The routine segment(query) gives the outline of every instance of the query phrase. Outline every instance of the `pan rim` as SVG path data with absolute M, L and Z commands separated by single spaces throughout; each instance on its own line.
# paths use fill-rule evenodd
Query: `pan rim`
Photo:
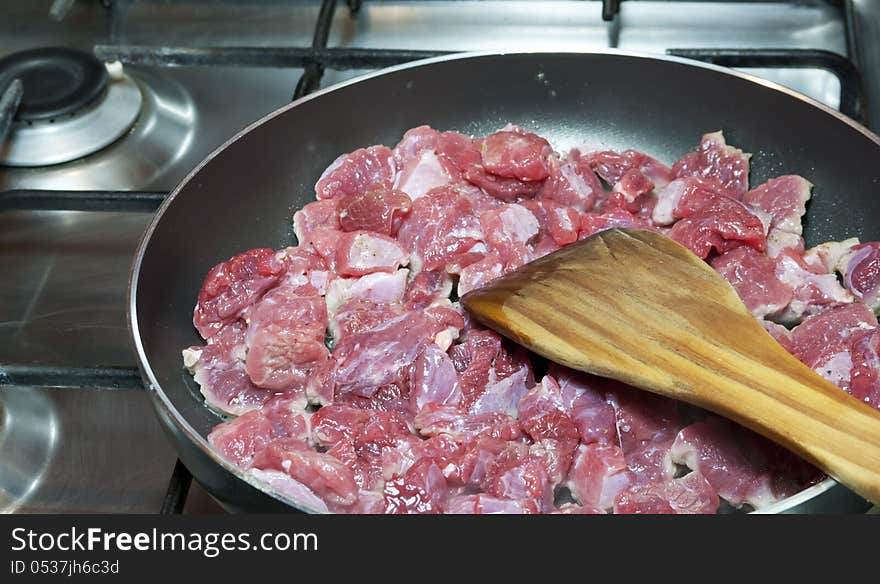
M 139 329 L 137 307 L 137 286 L 143 260 L 153 234 L 167 209 L 178 195 L 201 170 L 229 146 L 259 126 L 297 106 L 327 94 L 361 82 L 388 74 L 450 61 L 521 55 L 594 55 L 617 56 L 675 63 L 708 70 L 754 83 L 806 103 L 846 124 L 880 147 L 880 136 L 842 113 L 810 97 L 772 81 L 729 68 L 677 56 L 615 49 L 554 51 L 536 49 L 532 50 L 459 52 L 410 62 L 381 69 L 332 85 L 286 104 L 249 124 L 225 141 L 202 160 L 181 180 L 158 209 L 140 238 L 129 273 L 127 315 L 129 334 L 135 349 L 141 376 L 153 398 L 182 433 L 205 455 L 235 477 L 293 509 L 313 513 L 322 513 L 283 494 L 251 476 L 248 472 L 233 465 L 213 449 L 207 441 L 174 406 L 155 376 L 144 348 Z M 783 513 L 839 485 L 833 478 L 827 478 L 793 495 L 752 513 L 768 514 Z

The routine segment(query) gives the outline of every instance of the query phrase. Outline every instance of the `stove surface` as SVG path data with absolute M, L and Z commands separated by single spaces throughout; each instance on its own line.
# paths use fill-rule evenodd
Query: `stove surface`
M 4 404 L 0 429 L 0 511 L 61 513 L 74 512 L 157 512 L 162 505 L 176 457 L 153 414 L 145 391 L 138 389 L 71 389 L 3 384 L 4 366 L 132 367 L 136 364 L 125 319 L 127 278 L 134 250 L 150 214 L 0 210 L 0 400 Z M 624 2 L 615 23 L 602 22 L 599 2 L 427 2 L 366 2 L 354 18 L 340 1 L 329 36 L 329 46 L 459 50 L 535 49 L 578 50 L 612 47 L 659 53 L 671 48 L 812 48 L 848 54 L 843 12 L 830 3 Z M 35 169 L 0 168 L 0 189 L 104 189 L 169 191 L 197 163 L 239 129 L 289 101 L 303 70 L 241 67 L 130 67 L 125 68 L 147 93 L 153 91 L 153 106 L 177 122 L 151 126 L 149 112 L 143 113 L 130 134 L 99 153 L 70 163 Z M 191 46 L 309 46 L 319 8 L 318 2 L 115 2 L 112 14 L 96 3 L 76 3 L 61 23 L 50 20 L 44 4 L 2 1 L 0 9 L 7 16 L 0 25 L 0 56 L 35 46 L 64 45 L 90 50 L 95 44 Z M 839 106 L 840 84 L 834 75 L 821 69 L 751 70 L 834 106 Z M 194 484 L 184 512 L 216 512 L 219 508 Z M 326 71 L 322 86 L 350 78 L 364 71 Z M 3 454 L 22 449 L 35 453 L 28 463 Z M 875 79 L 866 78 L 869 96 L 875 94 Z M 868 61 L 879 52 L 861 50 Z

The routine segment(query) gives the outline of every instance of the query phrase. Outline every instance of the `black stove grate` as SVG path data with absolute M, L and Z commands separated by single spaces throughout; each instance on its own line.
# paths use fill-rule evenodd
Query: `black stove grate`
M 250 66 L 288 68 L 303 67 L 304 71 L 294 89 L 293 100 L 318 90 L 325 70 L 376 69 L 449 53 L 444 51 L 350 48 L 327 48 L 327 41 L 337 6 L 337 0 L 322 0 L 311 47 L 171 47 L 98 45 L 93 49 L 97 58 L 104 61 L 117 60 L 125 64 L 156 66 Z M 803 49 L 724 49 L 680 48 L 667 50 L 668 54 L 690 58 L 734 68 L 764 67 L 783 68 L 820 68 L 830 71 L 840 80 L 840 111 L 861 123 L 867 124 L 864 92 L 858 66 L 851 0 L 842 0 L 849 57 L 827 51 Z M 14 190 L 0 193 L 0 212 L 16 210 L 61 210 L 127 212 L 154 212 L 167 197 L 168 193 L 133 191 L 67 191 Z M 23 386 L 35 385 L 61 388 L 144 389 L 137 367 L 65 367 L 0 365 L 0 385 Z M 179 459 L 175 465 L 160 511 L 161 515 L 183 513 L 193 476 Z M 622 0 L 602 0 L 602 19 L 614 22 Z M 353 16 L 361 9 L 362 0 L 347 0 L 346 5 Z

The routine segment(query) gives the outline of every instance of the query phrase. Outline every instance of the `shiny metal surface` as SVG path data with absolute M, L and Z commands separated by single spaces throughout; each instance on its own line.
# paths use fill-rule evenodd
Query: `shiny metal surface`
M 33 460 L 25 450 L 0 462 L 0 471 L 7 471 L 9 462 L 25 460 L 32 466 L 41 465 L 29 480 L 25 474 L 20 481 L 31 489 L 23 496 L 13 500 L 0 491 L 0 510 L 5 512 L 74 513 L 154 513 L 158 511 L 176 456 L 149 410 L 149 399 L 145 392 L 137 390 L 79 390 L 32 387 L 6 388 L 0 385 L 0 400 L 4 405 L 4 419 L 12 418 L 11 426 L 0 429 L 0 453 L 9 454 L 4 449 L 48 441 L 48 446 L 32 447 Z M 0 473 L 0 487 L 5 488 L 10 477 Z
M 16 510 L 41 486 L 54 457 L 58 442 L 59 430 L 56 412 L 44 394 L 26 390 L 0 393 L 0 469 L 0 512 L 10 512 Z
M 188 320 L 202 275 L 217 259 L 254 246 L 281 246 L 289 242 L 289 211 L 312 199 L 311 185 L 335 154 L 368 142 L 393 142 L 405 129 L 420 123 L 479 134 L 499 127 L 504 120 L 527 124 L 560 145 L 573 136 L 596 138 L 616 150 L 634 143 L 663 159 L 675 159 L 692 148 L 691 134 L 699 134 L 704 125 L 722 123 L 741 146 L 756 153 L 752 161 L 752 179 L 759 182 L 773 176 L 778 163 L 791 172 L 808 174 L 816 186 L 805 233 L 808 243 L 831 239 L 844 230 L 868 239 L 877 237 L 878 202 L 858 195 L 879 179 L 874 171 L 850 172 L 855 160 L 877 160 L 880 138 L 833 109 L 776 84 L 726 69 L 676 58 L 624 53 L 538 53 L 453 55 L 395 67 L 315 93 L 269 115 L 229 140 L 193 171 L 159 209 L 141 241 L 132 271 L 129 296 L 130 325 L 144 380 L 153 395 L 159 416 L 174 440 L 183 461 L 212 494 L 231 508 L 276 510 L 280 501 L 310 512 L 308 508 L 258 482 L 214 452 L 205 437 L 219 419 L 197 395 L 181 365 L 180 348 L 199 342 Z M 865 512 L 871 505 L 828 478 L 821 483 L 773 506 L 772 513 Z M 181 227 L 197 212 L 225 234 L 215 242 Z M 344 103 L 373 103 L 373 116 L 343 122 L 331 117 Z M 652 77 L 657 90 L 652 108 L 639 108 L 641 96 L 633 90 L 643 77 Z M 615 89 L 594 91 L 583 76 L 562 72 L 591 67 Z M 669 122 L 677 108 L 701 104 L 688 118 Z M 245 203 L 234 195 L 245 186 L 260 194 Z M 858 205 L 869 222 L 857 222 L 848 209 Z M 245 166 L 254 168 L 254 175 L 244 178 L 234 169 Z M 694 93 L 683 97 L 672 88 L 691 85 Z M 208 210 L 203 203 L 213 196 L 224 203 Z M 575 115 L 586 107 L 596 115 L 586 118 Z M 774 116 L 754 115 L 755 111 L 774 112 Z M 345 133 L 331 132 L 344 122 Z M 457 87 L 480 87 L 471 93 Z M 441 84 L 456 89 L 444 94 Z M 809 219 L 820 216 L 824 225 Z
M 0 165 L 34 167 L 53 165 L 81 158 L 98 151 L 115 141 L 130 129 L 140 114 L 143 98 L 137 84 L 128 77 L 124 76 L 110 81 L 106 93 L 96 105 L 69 118 L 53 119 L 43 122 L 18 122 L 14 124 L 10 135 L 0 146 Z

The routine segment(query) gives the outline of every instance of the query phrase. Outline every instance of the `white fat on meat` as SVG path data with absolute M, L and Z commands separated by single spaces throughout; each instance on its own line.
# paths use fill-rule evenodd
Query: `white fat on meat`
M 851 238 L 846 240 L 838 242 L 832 241 L 821 244 L 809 249 L 803 254 L 803 258 L 806 263 L 815 269 L 820 269 L 827 273 L 831 273 L 835 271 L 844 272 L 851 249 L 860 243 L 859 238 Z
M 521 243 L 526 243 L 539 234 L 540 230 L 540 226 L 536 217 L 526 208 L 518 204 L 510 204 L 500 212 L 499 216 L 504 232 L 509 236 L 512 241 L 517 241 Z
M 405 292 L 409 270 L 404 268 L 391 273 L 378 272 L 357 278 L 336 278 L 332 280 L 327 288 L 326 299 L 328 314 L 333 315 L 349 300 L 353 298 L 372 301 L 378 304 L 389 304 L 400 301 L 403 297 Z
M 839 387 L 849 384 L 851 376 L 853 364 L 851 353 L 847 351 L 835 354 L 823 364 L 814 367 L 814 371 L 833 384 Z
M 681 198 L 685 192 L 687 182 L 683 179 L 675 179 L 657 192 L 657 200 L 654 208 L 652 212 L 652 220 L 655 224 L 664 226 L 669 225 L 675 222 L 674 212 Z
M 841 286 L 835 274 L 817 274 L 804 269 L 795 259 L 787 255 L 783 255 L 778 258 L 775 273 L 779 280 L 790 287 L 794 292 L 794 298 L 786 309 L 776 320 L 783 323 L 799 321 L 803 316 L 810 314 L 815 302 L 813 298 L 803 298 L 799 291 L 813 288 L 821 295 L 823 304 L 848 304 L 854 301 L 853 295 Z
M 434 188 L 444 186 L 450 183 L 451 177 L 449 173 L 444 167 L 434 150 L 423 150 L 417 157 L 406 162 L 395 178 L 393 188 L 407 194 L 413 201 L 425 195 Z
M 784 231 L 777 229 L 771 229 L 767 236 L 766 247 L 767 256 L 771 258 L 777 258 L 785 249 L 791 249 L 795 250 L 800 249 L 803 244 L 802 238 L 799 234 Z

